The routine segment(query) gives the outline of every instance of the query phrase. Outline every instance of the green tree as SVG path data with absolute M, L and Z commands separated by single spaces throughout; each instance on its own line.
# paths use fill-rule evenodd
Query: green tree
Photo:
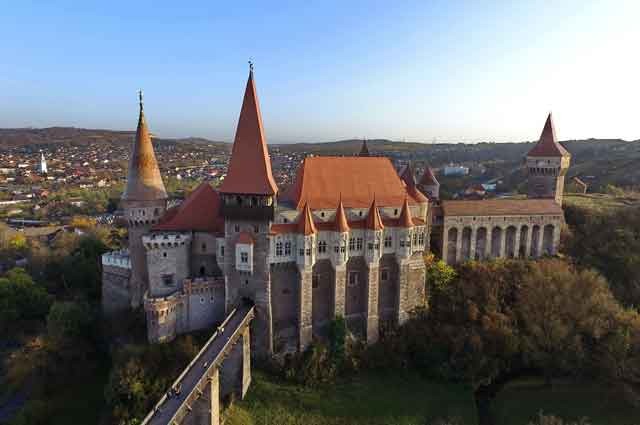
M 36 320 L 43 319 L 47 313 L 50 303 L 50 298 L 44 288 L 36 284 L 31 277 L 24 269 L 18 268 L 14 268 L 7 273 L 4 277 L 0 278 L 0 328 L 4 331 L 15 325 L 14 321 L 23 320 Z

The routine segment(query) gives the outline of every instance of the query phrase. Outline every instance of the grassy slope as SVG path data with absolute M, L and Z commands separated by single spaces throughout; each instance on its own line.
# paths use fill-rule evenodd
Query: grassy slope
M 594 193 L 595 194 L 574 194 L 566 193 L 564 199 L 564 205 L 579 207 L 596 212 L 605 212 L 616 209 L 633 206 L 640 206 L 640 199 L 638 199 L 627 197 L 616 197 L 611 195 Z
M 466 424 L 476 424 L 475 407 L 470 389 L 461 385 L 428 381 L 415 374 L 387 374 L 381 375 L 365 374 L 323 390 L 311 390 L 299 386 L 281 382 L 271 376 L 258 372 L 254 372 L 252 385 L 246 399 L 232 406 L 227 412 L 228 416 L 227 425 L 341 425 L 346 424 L 365 425 L 423 425 L 426 420 L 448 417 L 458 417 Z
M 497 425 L 525 425 L 532 419 L 536 417 L 539 411 L 561 417 L 566 420 L 575 420 L 587 416 L 591 425 L 631 425 L 640 423 L 640 409 L 629 404 L 622 399 L 621 395 L 609 391 L 601 385 L 594 383 L 575 383 L 571 382 L 555 384 L 551 389 L 546 388 L 541 379 L 529 379 L 515 382 L 508 385 L 497 397 L 493 406 Z

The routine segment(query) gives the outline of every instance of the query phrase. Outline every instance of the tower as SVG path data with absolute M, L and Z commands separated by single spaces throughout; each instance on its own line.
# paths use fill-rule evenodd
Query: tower
M 222 199 L 222 214 L 225 221 L 225 249 L 224 270 L 226 282 L 226 306 L 228 311 L 245 299 L 255 303 L 256 313 L 252 335 L 257 352 L 264 355 L 272 352 L 272 334 L 270 282 L 270 272 L 267 260 L 269 245 L 268 235 L 273 218 L 278 189 L 272 174 L 271 165 L 264 134 L 259 104 L 254 81 L 253 68 L 251 63 L 227 174 L 219 189 Z
M 139 92 L 139 117 L 135 139 L 129 163 L 126 186 L 121 199 L 128 227 L 129 239 L 129 252 L 132 270 L 129 293 L 131 306 L 135 308 L 140 305 L 148 284 L 146 253 L 142 240 L 142 236 L 149 232 L 150 228 L 155 225 L 166 210 L 167 195 L 156 159 L 149 130 L 146 121 L 143 108 L 142 92 Z
M 564 186 L 564 179 L 569 166 L 571 157 L 568 151 L 557 141 L 551 113 L 549 113 L 540 137 L 539 141 L 527 155 L 526 162 L 528 177 L 528 198 L 547 198 L 554 199 L 558 204 L 562 205 L 562 201 Z
M 370 155 L 367 144 L 366 139 L 363 139 L 363 142 L 361 146 L 361 149 L 358 156 L 365 157 L 369 157 Z
M 48 172 L 46 160 L 43 152 L 41 152 L 41 155 L 39 167 L 39 173 L 42 175 L 46 175 Z
M 423 192 L 428 196 L 430 200 L 435 201 L 439 201 L 439 193 L 440 185 L 434 174 L 432 169 L 428 166 L 425 167 L 424 173 L 420 180 L 418 185 Z

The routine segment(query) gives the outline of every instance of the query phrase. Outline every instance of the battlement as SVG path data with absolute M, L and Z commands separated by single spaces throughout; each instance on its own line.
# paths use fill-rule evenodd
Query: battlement
M 183 302 L 185 295 L 183 292 L 177 292 L 167 296 L 163 297 L 150 297 L 147 291 L 144 296 L 144 308 L 146 312 L 152 316 L 158 317 L 164 315 L 167 311 L 172 309 L 177 305 Z
M 208 291 L 217 288 L 224 287 L 225 281 L 223 277 L 206 277 L 208 278 L 203 278 L 185 279 L 183 282 L 183 292 L 186 296 L 192 293 L 199 293 Z
M 131 261 L 128 249 L 123 249 L 121 250 L 113 251 L 102 254 L 102 265 L 116 267 L 126 269 L 131 269 Z
M 168 248 L 172 248 L 176 247 L 183 246 L 191 240 L 191 236 L 187 234 L 181 233 L 163 233 L 159 234 L 153 233 L 155 234 L 145 235 L 141 238 L 146 249 Z

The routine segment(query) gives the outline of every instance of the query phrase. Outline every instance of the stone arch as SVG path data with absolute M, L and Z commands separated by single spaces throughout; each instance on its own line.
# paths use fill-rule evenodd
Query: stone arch
M 323 332 L 333 317 L 334 307 L 334 293 L 335 271 L 331 264 L 330 260 L 319 260 L 314 265 L 312 269 L 312 316 L 313 330 L 314 334 L 325 334 Z
M 472 229 L 469 227 L 464 227 L 462 231 L 461 256 L 461 260 L 466 261 L 470 260 L 471 250 L 471 241 Z
M 486 258 L 487 234 L 487 230 L 484 226 L 477 229 L 476 237 L 476 241 L 475 260 L 483 260 Z
M 519 257 L 525 258 L 528 256 L 527 247 L 527 241 L 529 230 L 529 229 L 527 225 L 523 225 L 520 229 L 520 243 L 518 249 Z
M 515 226 L 509 226 L 506 230 L 506 234 L 505 243 L 506 247 L 505 252 L 506 257 L 510 258 L 514 258 L 516 255 L 516 238 L 517 230 Z
M 293 263 L 286 263 L 284 264 L 275 264 L 270 266 L 271 282 L 271 299 L 272 317 L 274 341 L 274 351 L 280 352 L 289 348 L 295 349 L 298 345 L 299 331 L 300 287 L 300 275 L 297 266 Z
M 540 226 L 536 224 L 532 228 L 531 249 L 531 257 L 539 257 L 540 255 L 539 249 L 540 235 Z
M 448 230 L 447 239 L 447 254 L 446 263 L 452 264 L 456 262 L 457 258 L 457 250 L 458 228 L 453 227 Z
M 499 227 L 495 226 L 492 230 L 491 237 L 491 258 L 499 258 L 500 256 L 502 240 L 502 234 L 503 230 Z
M 349 329 L 358 335 L 365 336 L 366 324 L 367 298 L 368 274 L 368 269 L 364 260 L 362 257 L 352 257 L 347 261 L 346 270 L 345 311 L 345 318 Z
M 379 265 L 379 295 L 378 300 L 379 316 L 381 320 L 393 322 L 397 319 L 399 302 L 399 266 L 394 254 L 386 254 L 381 257 Z
M 543 255 L 554 255 L 554 248 L 553 243 L 555 226 L 551 224 L 544 225 L 543 238 Z

